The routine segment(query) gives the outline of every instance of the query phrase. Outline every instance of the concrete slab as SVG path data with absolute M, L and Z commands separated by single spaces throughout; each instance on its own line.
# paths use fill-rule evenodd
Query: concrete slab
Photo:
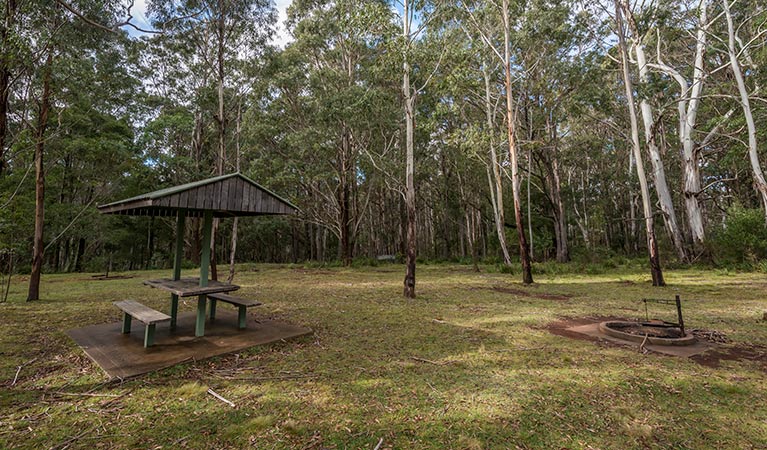
M 710 349 L 716 347 L 712 344 L 701 340 L 693 344 L 684 346 L 667 346 L 646 344 L 644 347 L 648 350 L 659 353 L 673 356 L 688 357 L 700 354 Z M 599 328 L 599 322 L 571 327 L 565 329 L 568 331 L 612 342 L 617 344 L 635 348 L 639 347 L 638 343 L 613 337 L 602 332 Z
M 310 329 L 282 322 L 265 320 L 257 321 L 252 317 L 248 317 L 247 328 L 243 330 L 237 329 L 238 318 L 236 313 L 219 308 L 216 319 L 211 323 L 209 319 L 206 323 L 206 336 L 198 338 L 194 336 L 196 316 L 194 312 L 179 314 L 176 331 L 170 332 L 168 324 L 158 325 L 155 334 L 155 345 L 147 349 L 143 348 L 144 324 L 134 321 L 131 334 L 121 334 L 121 322 L 88 326 L 66 332 L 111 379 L 118 378 L 125 379 L 172 366 L 182 362 L 201 360 L 246 349 L 255 346 L 292 338 L 313 333 Z

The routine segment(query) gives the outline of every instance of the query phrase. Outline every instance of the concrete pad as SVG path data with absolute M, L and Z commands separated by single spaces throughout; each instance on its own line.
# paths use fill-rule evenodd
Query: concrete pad
M 700 354 L 710 349 L 715 347 L 713 344 L 700 340 L 693 344 L 682 346 L 670 346 L 646 344 L 644 348 L 651 351 L 667 355 L 683 357 L 689 357 Z M 566 329 L 568 331 L 599 339 L 634 348 L 638 348 L 639 344 L 634 342 L 617 338 L 603 333 L 599 328 L 599 322 L 571 327 Z
M 238 330 L 238 317 L 236 313 L 219 308 L 216 319 L 212 322 L 206 321 L 205 337 L 195 338 L 195 324 L 196 316 L 195 312 L 179 313 L 176 330 L 171 332 L 167 323 L 158 325 L 155 334 L 155 345 L 147 349 L 143 348 L 144 324 L 135 320 L 130 334 L 121 334 L 122 322 L 94 325 L 68 331 L 67 333 L 85 352 L 111 379 L 118 378 L 122 379 L 132 377 L 165 368 L 187 361 L 197 361 L 246 349 L 252 347 L 313 333 L 310 329 L 281 322 L 265 320 L 260 321 L 248 316 L 247 329 Z

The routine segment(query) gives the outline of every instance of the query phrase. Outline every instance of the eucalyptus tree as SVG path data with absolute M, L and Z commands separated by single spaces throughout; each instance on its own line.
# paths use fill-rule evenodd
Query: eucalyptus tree
M 589 77 L 594 75 L 588 71 L 587 62 L 594 50 L 587 32 L 590 19 L 586 14 L 574 14 L 574 2 L 562 0 L 558 1 L 530 1 L 523 12 L 516 16 L 519 24 L 513 35 L 515 63 L 519 69 L 519 107 L 522 118 L 519 122 L 522 146 L 527 148 L 529 154 L 528 171 L 532 176 L 531 166 L 537 161 L 541 166 L 542 190 L 550 207 L 553 224 L 557 262 L 567 262 L 570 258 L 567 212 L 563 190 L 561 156 L 563 139 L 568 133 L 568 129 L 578 118 L 570 115 L 570 110 L 576 107 L 573 92 L 588 89 Z M 532 214 L 528 213 L 529 222 Z
M 767 225 L 767 183 L 759 159 L 757 141 L 757 130 L 752 109 L 750 96 L 739 60 L 740 55 L 749 53 L 748 45 L 757 40 L 765 32 L 759 32 L 750 40 L 745 43 L 738 34 L 738 29 L 735 25 L 731 8 L 732 3 L 728 0 L 722 0 L 722 7 L 725 15 L 727 26 L 727 54 L 729 58 L 729 66 L 733 74 L 746 124 L 748 139 L 748 154 L 753 176 L 755 188 L 759 195 L 761 201 L 766 223 Z
M 640 95 L 639 102 L 644 131 L 645 143 L 653 170 L 652 177 L 660 206 L 668 232 L 678 257 L 682 262 L 687 259 L 682 233 L 679 226 L 671 192 L 668 186 L 665 169 L 658 143 L 659 139 L 653 107 L 646 97 Z M 632 47 L 636 58 L 634 62 L 638 69 L 640 77 L 640 84 L 648 84 L 650 71 L 645 51 L 645 43 L 652 28 L 641 29 L 634 15 L 634 11 L 629 3 L 629 0 L 621 0 L 620 5 L 632 38 Z
M 8 134 L 8 123 L 9 103 L 12 81 L 11 76 L 18 57 L 18 39 L 16 33 L 16 17 L 18 9 L 18 4 L 16 0 L 6 0 L 4 3 L 3 16 L 0 31 L 0 175 L 2 175 L 5 164 L 5 151 Z
M 112 104 L 108 107 L 109 101 L 119 96 L 124 69 L 115 70 L 116 54 L 125 52 L 125 48 L 115 49 L 125 43 L 125 33 L 107 27 L 93 26 L 100 23 L 115 23 L 118 16 L 123 13 L 123 7 L 118 2 L 106 3 L 81 2 L 76 10 L 70 5 L 64 6 L 58 2 L 54 5 L 33 3 L 20 10 L 19 22 L 24 28 L 24 33 L 34 33 L 37 37 L 29 41 L 28 54 L 30 58 L 26 59 L 24 71 L 27 75 L 25 81 L 19 81 L 35 100 L 37 106 L 30 134 L 34 149 L 35 173 L 35 221 L 33 237 L 32 264 L 27 300 L 37 300 L 40 294 L 39 288 L 46 248 L 44 238 L 45 225 L 46 194 L 46 175 L 52 164 L 46 161 L 46 155 L 53 149 L 60 135 L 66 135 L 70 130 L 62 119 L 62 114 L 70 108 L 75 109 L 78 101 L 73 93 L 83 93 L 87 88 L 94 92 L 105 92 L 104 97 L 100 99 L 94 95 L 91 108 L 100 108 L 106 115 L 121 114 Z M 64 230 L 49 242 L 49 246 L 64 233 L 80 216 L 76 216 Z M 99 76 L 109 76 L 106 80 L 94 76 L 99 71 Z M 91 81 L 79 85 L 86 77 Z M 110 87 L 101 91 L 102 86 Z
M 633 150 L 635 165 L 640 185 L 640 191 L 642 199 L 643 211 L 652 280 L 654 286 L 665 286 L 661 267 L 657 241 L 654 229 L 654 220 L 651 205 L 650 193 L 644 168 L 640 146 L 637 115 L 633 95 L 633 84 L 630 76 L 628 51 L 625 39 L 625 32 L 622 17 L 623 6 L 618 2 L 622 0 L 615 0 L 615 16 L 618 39 L 622 73 L 631 127 L 631 143 Z
M 214 159 L 214 173 L 221 176 L 235 164 L 228 157 L 227 147 L 231 144 L 233 134 L 229 128 L 232 116 L 236 114 L 234 106 L 241 104 L 235 99 L 230 99 L 228 109 L 226 91 L 238 70 L 242 70 L 244 65 L 251 64 L 264 53 L 264 49 L 273 33 L 272 26 L 276 20 L 276 12 L 272 3 L 268 0 L 156 0 L 150 4 L 149 14 L 166 39 L 174 43 L 176 47 L 188 47 L 187 53 L 192 55 L 204 80 L 209 73 L 215 78 L 216 108 L 212 116 L 217 128 L 217 143 Z M 214 260 L 211 266 L 211 277 L 217 280 L 216 257 L 213 251 Z M 214 249 L 219 220 L 215 219 L 211 248 Z M 197 118 L 194 132 L 196 137 L 199 132 Z
M 428 86 L 434 74 L 438 69 L 444 55 L 448 48 L 444 47 L 439 50 L 432 47 L 431 57 L 437 56 L 438 60 L 430 64 L 424 60 L 416 57 L 420 42 L 428 31 L 427 27 L 431 21 L 439 17 L 441 13 L 439 6 L 430 1 L 406 0 L 395 0 L 394 4 L 400 13 L 401 36 L 397 43 L 401 46 L 402 64 L 401 76 L 402 82 L 402 97 L 405 127 L 404 145 L 405 149 L 405 174 L 404 198 L 407 215 L 405 248 L 406 258 L 406 270 L 403 293 L 405 297 L 415 298 L 417 242 L 417 221 L 415 171 L 415 156 L 416 104 L 419 94 Z M 414 71 L 414 65 L 421 69 Z M 437 50 L 440 55 L 434 55 Z M 412 83 L 414 77 L 417 83 Z
M 672 78 L 679 85 L 679 93 L 677 98 L 678 120 L 678 138 L 681 149 L 681 161 L 684 180 L 683 195 L 688 227 L 694 249 L 700 251 L 705 241 L 703 210 L 701 203 L 702 188 L 700 168 L 702 147 L 695 136 L 698 125 L 698 114 L 703 96 L 703 88 L 708 74 L 706 57 L 708 36 L 712 22 L 717 18 L 709 19 L 708 13 L 709 5 L 708 0 L 701 0 L 692 14 L 695 18 L 692 30 L 681 30 L 682 36 L 671 36 L 675 41 L 682 40 L 682 50 L 695 49 L 690 55 L 683 54 L 680 59 L 687 62 L 686 67 L 679 67 L 662 55 L 662 47 L 673 47 L 676 42 L 663 42 L 662 37 L 666 31 L 674 28 L 670 22 L 674 16 L 654 26 L 657 42 L 656 62 L 648 62 L 647 67 L 658 71 Z M 684 19 L 689 11 L 682 9 L 680 18 Z M 685 33 L 693 37 L 692 42 L 685 38 Z
M 346 266 L 351 263 L 358 234 L 374 190 L 376 171 L 363 163 L 363 151 L 387 147 L 398 131 L 395 113 L 397 93 L 391 80 L 395 73 L 394 26 L 392 13 L 385 2 L 373 0 L 346 0 L 330 2 L 294 2 L 289 9 L 288 25 L 295 39 L 282 51 L 274 55 L 267 89 L 259 106 L 245 116 L 244 132 L 252 137 L 261 149 L 252 154 L 253 166 L 271 167 L 271 179 L 290 180 L 294 186 L 300 186 L 302 194 L 297 201 L 301 209 L 300 218 L 328 230 L 338 239 L 338 256 Z
M 462 8 L 466 13 L 473 29 L 479 34 L 483 42 L 494 56 L 500 60 L 504 76 L 503 90 L 505 102 L 506 143 L 508 145 L 509 165 L 511 172 L 511 178 L 513 205 L 522 273 L 523 283 L 528 284 L 533 282 L 530 251 L 526 234 L 524 230 L 524 220 L 522 215 L 519 164 L 519 157 L 517 121 L 517 110 L 513 93 L 514 83 L 512 75 L 512 67 L 514 63 L 511 42 L 513 30 L 513 26 L 510 14 L 510 4 L 508 0 L 504 0 L 500 5 L 495 4 L 496 8 L 492 8 L 481 3 L 462 4 Z M 481 13 L 491 15 L 495 20 L 500 19 L 501 29 L 500 43 L 494 27 L 486 28 L 477 16 Z M 490 10 L 483 11 L 486 7 Z

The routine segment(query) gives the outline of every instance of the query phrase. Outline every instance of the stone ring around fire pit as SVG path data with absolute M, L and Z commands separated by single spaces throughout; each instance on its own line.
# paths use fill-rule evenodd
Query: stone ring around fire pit
M 696 341 L 695 337 L 689 333 L 683 336 L 679 327 L 665 323 L 620 321 L 607 321 L 599 324 L 599 330 L 605 334 L 617 338 L 637 342 L 644 342 L 655 345 L 676 346 L 682 346 L 694 344 Z

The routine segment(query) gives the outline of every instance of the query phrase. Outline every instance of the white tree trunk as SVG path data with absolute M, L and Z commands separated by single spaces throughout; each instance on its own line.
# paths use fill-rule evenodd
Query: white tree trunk
M 531 262 L 524 227 L 524 222 L 522 218 L 520 191 L 520 180 L 518 162 L 518 151 L 516 144 L 515 119 L 512 94 L 511 67 L 509 4 L 509 0 L 503 0 L 502 11 L 504 26 L 504 54 L 505 84 L 507 131 L 510 161 L 511 165 L 513 202 L 518 237 L 523 279 L 524 285 L 533 283 Z
M 651 106 L 647 100 L 643 98 L 640 102 L 645 138 L 653 171 L 653 179 L 661 209 L 664 214 L 664 221 L 679 259 L 683 261 L 687 260 L 681 231 L 678 224 L 672 198 L 667 183 L 662 159 L 655 139 L 653 111 Z M 649 70 L 641 37 L 634 25 L 630 27 L 633 35 L 635 56 L 640 75 L 641 82 L 646 83 L 648 78 Z M 622 7 L 631 25 L 633 23 L 629 6 L 624 0 Z
M 698 199 L 701 192 L 700 167 L 700 149 L 696 146 L 692 136 L 696 126 L 701 94 L 705 77 L 704 58 L 706 47 L 706 37 L 708 30 L 707 7 L 707 0 L 701 0 L 699 8 L 699 25 L 696 37 L 696 51 L 693 76 L 693 83 L 686 112 L 682 120 L 682 106 L 680 103 L 680 137 L 682 141 L 684 173 L 684 192 L 686 213 L 693 243 L 696 247 L 702 246 L 705 240 L 705 233 L 702 210 Z
M 403 52 L 403 97 L 405 113 L 406 133 L 406 183 L 405 200 L 407 212 L 406 243 L 406 275 L 404 281 L 404 296 L 410 298 L 415 298 L 415 277 L 417 241 L 416 236 L 416 199 L 414 181 L 414 95 L 411 90 L 410 81 L 409 47 L 411 38 L 410 31 L 410 8 L 409 0 L 403 0 L 403 37 L 405 41 L 405 46 Z
M 628 67 L 628 56 L 623 31 L 620 8 L 617 0 L 615 4 L 616 12 L 616 18 L 618 29 L 619 43 L 621 51 L 622 70 L 631 127 L 631 141 L 641 193 L 645 226 L 653 286 L 661 286 L 665 285 L 661 271 L 654 229 L 654 222 L 650 202 L 650 194 L 641 154 L 638 126 L 638 120 L 633 98 L 633 88 Z
M 728 0 L 722 0 L 728 28 L 728 51 L 730 62 L 730 66 L 734 75 L 740 96 L 742 107 L 746 121 L 748 133 L 748 152 L 754 178 L 755 187 L 760 196 L 763 206 L 765 217 L 765 221 L 767 224 L 767 184 L 758 157 L 757 149 L 756 130 L 752 112 L 748 93 L 738 59 L 738 55 L 735 44 L 737 39 L 735 32 L 733 21 Z
M 697 115 L 700 105 L 701 94 L 706 74 L 704 69 L 707 35 L 710 24 L 707 15 L 707 0 L 702 0 L 699 6 L 699 22 L 696 37 L 696 47 L 694 61 L 692 87 L 688 84 L 687 80 L 675 69 L 669 66 L 660 60 L 660 51 L 658 51 L 658 63 L 647 65 L 663 72 L 676 80 L 680 87 L 680 93 L 678 103 L 678 128 L 680 144 L 682 149 L 682 164 L 684 184 L 685 210 L 692 240 L 697 249 L 705 242 L 705 233 L 702 209 L 699 200 L 701 192 L 700 165 L 700 146 L 696 146 L 693 136 L 697 122 Z
M 511 260 L 506 242 L 504 224 L 505 223 L 503 193 L 501 166 L 494 146 L 495 144 L 493 137 L 494 131 L 491 96 L 491 88 L 490 77 L 486 66 L 483 66 L 483 73 L 485 84 L 485 103 L 487 127 L 490 138 L 489 152 L 491 161 L 490 164 L 492 168 L 492 180 L 490 174 L 488 170 L 488 179 L 490 183 L 490 189 L 496 229 L 504 260 L 504 265 L 511 266 Z

